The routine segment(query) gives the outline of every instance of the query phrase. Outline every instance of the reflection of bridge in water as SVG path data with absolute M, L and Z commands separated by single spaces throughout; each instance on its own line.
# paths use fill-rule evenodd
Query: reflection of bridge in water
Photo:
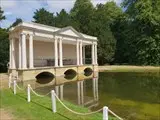
M 97 78 L 88 79 L 88 81 L 92 81 L 92 96 L 91 94 L 87 95 L 87 90 L 90 88 L 87 88 L 86 83 L 87 80 L 83 80 L 75 82 L 70 89 L 69 87 L 68 89 L 67 85 L 63 84 L 59 85 L 56 85 L 55 88 L 56 93 L 62 101 L 63 100 L 65 95 L 66 99 L 71 100 L 72 97 L 72 102 L 73 102 L 79 105 L 86 106 L 90 108 L 96 106 L 98 106 L 98 78 L 96 77 Z M 71 83 L 66 83 L 69 84 Z M 66 90 L 69 89 L 71 90 Z M 75 97 L 76 96 L 78 97 Z M 76 100 L 78 101 L 75 101 Z
M 43 81 L 41 85 L 40 83 L 35 81 L 36 80 L 24 81 L 22 82 L 25 87 L 28 84 L 30 84 L 37 92 L 44 93 L 44 94 L 49 92 L 49 91 L 54 89 L 57 95 L 62 100 L 66 100 L 76 104 L 84 106 L 90 108 L 98 106 L 98 72 L 94 72 L 89 76 L 85 76 L 81 74 L 76 75 L 75 77 L 70 80 L 68 80 L 64 77 L 59 77 L 53 78 L 53 80 L 48 83 L 44 82 Z

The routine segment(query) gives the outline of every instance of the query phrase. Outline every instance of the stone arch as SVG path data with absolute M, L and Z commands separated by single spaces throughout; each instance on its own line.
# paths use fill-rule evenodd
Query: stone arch
M 46 84 L 52 81 L 54 78 L 55 77 L 54 74 L 48 71 L 43 71 L 41 72 L 35 76 L 36 80 L 36 82 L 40 83 L 41 84 Z
M 84 75 L 86 76 L 90 76 L 93 72 L 93 71 L 90 67 L 86 67 L 84 70 Z
M 67 79 L 73 79 L 77 74 L 77 72 L 73 69 L 69 69 L 65 71 L 64 74 L 66 76 L 63 76 Z

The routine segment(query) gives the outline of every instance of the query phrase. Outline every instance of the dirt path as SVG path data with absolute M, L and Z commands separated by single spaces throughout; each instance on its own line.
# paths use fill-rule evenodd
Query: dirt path
M 1 108 L 0 109 L 0 120 L 15 120 L 12 114 L 6 110 Z
M 0 73 L 0 89 L 7 88 L 8 86 L 8 74 L 6 73 Z
M 10 111 L 6 109 L 2 108 L 0 108 L 0 120 L 15 120 L 15 119 Z M 6 73 L 0 73 L 0 90 L 6 88 L 8 88 L 8 74 Z

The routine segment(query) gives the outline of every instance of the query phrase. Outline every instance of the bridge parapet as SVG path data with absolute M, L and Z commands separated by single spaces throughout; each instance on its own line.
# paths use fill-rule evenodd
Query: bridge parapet
M 67 70 L 71 69 L 73 70 L 78 74 L 84 74 L 84 70 L 87 68 L 89 68 L 93 70 L 94 71 L 98 71 L 98 66 L 92 65 L 84 65 L 82 66 L 71 66 L 57 67 L 43 68 L 39 68 L 29 69 L 21 70 L 17 69 L 16 71 L 18 72 L 18 77 L 23 81 L 31 80 L 36 79 L 35 77 L 39 74 L 43 72 L 49 72 L 53 74 L 53 75 L 57 77 L 58 76 L 64 76 L 64 74 Z M 81 77 L 83 78 L 84 76 L 82 75 Z M 11 70 L 10 72 L 12 72 Z

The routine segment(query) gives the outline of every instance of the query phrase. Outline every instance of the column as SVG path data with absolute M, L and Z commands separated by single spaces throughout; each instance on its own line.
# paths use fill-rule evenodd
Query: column
M 83 61 L 82 50 L 82 41 L 80 41 L 80 65 L 83 65 Z
M 79 41 L 77 40 L 76 50 L 77 58 L 77 65 L 79 65 Z
M 63 50 L 62 43 L 62 39 L 59 39 L 59 59 L 60 67 L 63 67 Z
M 11 49 L 12 47 L 11 51 L 12 49 L 11 54 L 11 59 L 12 61 L 11 60 L 12 69 L 15 69 L 16 68 L 16 64 L 15 61 L 16 63 L 15 58 L 15 39 L 12 38 L 11 41 Z
M 55 50 L 55 67 L 58 67 L 58 51 L 57 38 L 55 38 L 54 46 Z
M 9 67 L 11 70 L 12 66 L 12 42 L 10 38 L 9 43 L 9 48 L 10 52 L 9 57 Z
M 22 45 L 21 41 L 22 37 L 20 33 L 19 38 L 19 69 L 23 68 L 22 67 Z
M 27 65 L 26 60 L 27 62 L 26 57 L 26 34 L 22 33 L 22 42 L 21 40 L 22 44 L 22 68 L 25 69 L 27 68 Z
M 97 44 L 94 45 L 95 49 L 95 63 L 97 66 Z
M 83 64 L 85 64 L 85 46 L 83 46 Z
M 33 63 L 34 65 L 33 60 L 33 34 L 30 34 L 29 37 L 29 67 L 31 70 L 34 66 Z
M 95 63 L 94 59 L 95 61 L 95 57 L 94 54 L 95 56 L 94 51 L 94 44 L 92 42 L 92 62 L 93 66 Z

